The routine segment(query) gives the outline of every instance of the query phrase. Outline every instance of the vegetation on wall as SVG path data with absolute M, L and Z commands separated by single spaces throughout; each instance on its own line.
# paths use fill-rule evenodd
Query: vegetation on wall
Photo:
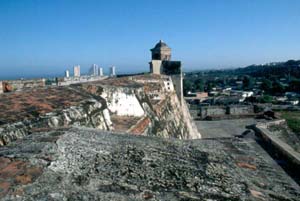
M 282 116 L 286 121 L 288 125 L 288 126 L 291 130 L 297 134 L 299 135 L 297 135 L 300 139 L 300 112 L 298 111 L 283 111 L 285 112 L 281 112 Z

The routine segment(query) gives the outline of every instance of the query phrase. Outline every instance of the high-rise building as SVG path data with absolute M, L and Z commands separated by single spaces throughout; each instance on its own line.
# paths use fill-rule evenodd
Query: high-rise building
M 90 75 L 93 76 L 97 76 L 98 74 L 98 65 L 94 64 L 93 64 L 90 69 L 89 72 Z
M 3 93 L 3 85 L 1 80 L 0 83 L 0 94 Z
M 67 78 L 71 77 L 70 76 L 69 70 L 66 70 L 65 73 L 65 77 Z
M 74 77 L 80 77 L 80 65 L 76 65 L 75 67 L 74 65 Z
M 116 75 L 116 70 L 115 66 L 111 66 L 113 67 L 110 67 L 110 77 L 115 77 Z
M 104 74 L 103 73 L 103 69 L 104 68 L 100 67 L 98 69 L 99 72 L 98 73 L 99 76 L 103 76 Z

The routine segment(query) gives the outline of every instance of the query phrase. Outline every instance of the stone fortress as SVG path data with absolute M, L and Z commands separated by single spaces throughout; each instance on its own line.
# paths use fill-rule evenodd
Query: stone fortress
M 151 49 L 152 55 L 152 60 L 153 61 L 149 62 L 150 66 L 150 72 L 153 74 L 162 74 L 170 76 L 172 79 L 176 93 L 181 103 L 183 100 L 183 81 L 181 63 L 180 61 L 171 61 L 171 49 L 166 43 L 161 40 L 155 45 L 155 47 Z
M 171 57 L 171 49 L 164 43 L 161 40 L 152 50 L 151 74 L 127 76 L 119 78 L 114 76 L 100 76 L 99 79 L 90 79 L 86 81 L 76 80 L 66 80 L 59 82 L 58 86 L 46 86 L 35 88 L 27 88 L 26 90 L 4 94 L 0 102 L 0 106 L 7 109 L 0 112 L 0 146 L 5 145 L 18 138 L 22 138 L 28 134 L 32 128 L 48 127 L 53 128 L 64 126 L 71 126 L 76 125 L 97 128 L 103 130 L 118 131 L 140 135 L 146 135 L 166 137 L 174 137 L 182 139 L 196 139 L 201 138 L 182 96 L 182 82 L 181 63 L 177 61 L 170 61 Z M 115 75 L 115 70 L 112 66 L 112 74 Z M 90 96 L 93 100 L 86 98 Z M 8 99 L 13 99 L 12 103 Z M 18 121 L 24 119 L 25 121 Z
M 182 96 L 182 82 L 181 61 L 171 61 L 171 49 L 161 40 L 152 50 L 152 60 L 150 64 L 150 74 L 106 78 L 102 80 L 59 86 L 44 86 L 0 94 L 0 200 L 126 200 L 142 201 L 147 200 L 203 200 L 207 201 L 246 200 L 286 200 L 297 201 L 300 196 L 300 188 L 272 159 L 251 140 L 235 138 L 203 139 L 195 127 Z

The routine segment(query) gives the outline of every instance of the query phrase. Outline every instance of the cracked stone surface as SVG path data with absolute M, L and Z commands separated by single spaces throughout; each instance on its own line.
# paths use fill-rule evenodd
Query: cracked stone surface
M 68 86 L 56 87 L 46 87 L 15 92 L 0 95 L 0 146 L 5 146 L 14 141 L 34 133 L 34 130 L 62 127 L 77 126 L 96 128 L 102 130 L 114 130 L 126 133 L 132 133 L 136 135 L 151 135 L 164 137 L 168 138 L 173 137 L 184 139 L 200 138 L 198 131 L 189 126 L 192 120 L 186 114 L 188 109 L 182 108 L 175 92 L 166 92 L 164 85 L 164 77 L 156 76 L 144 75 L 146 76 L 138 76 L 118 78 L 113 78 L 96 82 L 92 82 Z M 155 99 L 156 95 L 160 97 L 160 100 Z
M 0 195 L 3 200 L 299 200 L 300 190 L 298 185 L 251 139 L 228 139 L 186 140 L 166 139 L 155 137 L 147 137 L 113 133 L 87 128 L 63 128 L 29 135 L 22 139 L 0 148 L 0 159 L 2 167 L 11 174 L 0 173 Z

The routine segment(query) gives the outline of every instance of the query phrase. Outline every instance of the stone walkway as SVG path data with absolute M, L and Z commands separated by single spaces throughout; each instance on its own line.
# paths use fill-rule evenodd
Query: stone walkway
M 195 121 L 196 124 L 198 129 L 201 134 L 203 139 L 208 138 L 222 138 L 233 137 L 237 135 L 240 135 L 247 130 L 246 126 L 248 125 L 255 124 L 256 120 L 252 118 L 248 118 L 250 119 L 240 119 L 228 120 L 208 121 Z

